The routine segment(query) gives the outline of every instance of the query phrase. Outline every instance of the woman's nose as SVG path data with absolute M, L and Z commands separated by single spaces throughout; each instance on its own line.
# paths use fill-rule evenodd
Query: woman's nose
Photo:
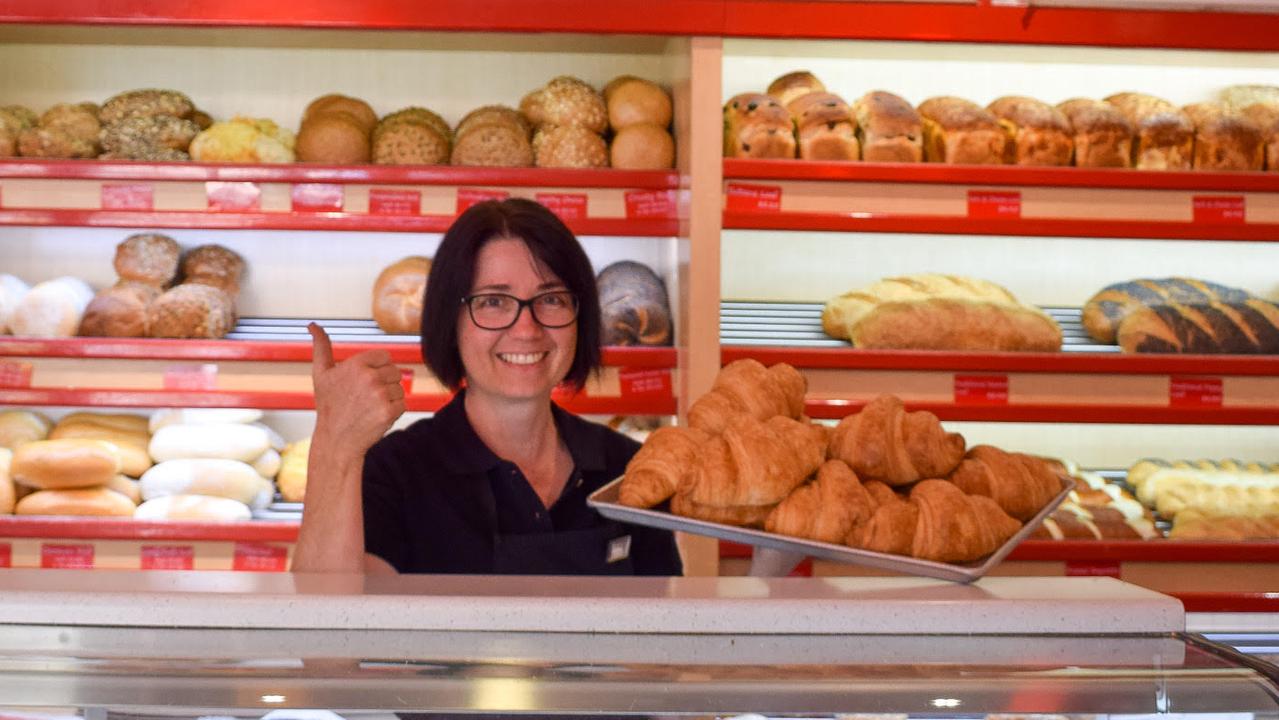
M 545 330 L 534 318 L 531 306 L 523 306 L 519 310 L 515 323 L 508 330 L 508 332 L 521 335 L 537 335 Z

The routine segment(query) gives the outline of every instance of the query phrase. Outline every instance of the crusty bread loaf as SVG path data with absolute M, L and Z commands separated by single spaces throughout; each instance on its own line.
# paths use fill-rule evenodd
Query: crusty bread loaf
M 1074 164 L 1078 167 L 1117 167 L 1124 168 L 1131 167 L 1135 129 L 1131 121 L 1116 107 L 1108 103 L 1090 99 L 1076 98 L 1060 103 L 1057 107 L 1068 119 L 1072 127 L 1074 146 Z
M 270 445 L 270 438 L 263 429 L 248 424 L 228 423 L 224 424 L 183 425 L 167 425 L 157 430 L 151 437 L 148 449 L 153 460 L 158 463 L 176 459 L 209 458 L 238 460 L 245 463 L 255 461 Z
M 1167 101 L 1153 96 L 1137 93 L 1120 93 L 1104 98 L 1126 115 L 1135 128 L 1136 140 L 1133 150 L 1133 167 L 1140 169 L 1165 170 L 1190 170 L 1193 164 L 1194 124 L 1187 114 Z
M 963 98 L 944 96 L 931 98 L 920 104 L 918 110 L 923 122 L 924 144 L 925 161 L 952 164 L 1002 164 L 1007 138 L 996 117 L 989 111 Z
M 13 450 L 26 443 L 38 440 L 46 439 L 52 425 L 49 419 L 35 411 L 11 409 L 0 411 L 0 448 Z
M 731 98 L 724 107 L 724 153 L 726 157 L 761 158 L 792 158 L 796 156 L 796 146 L 793 123 L 789 112 L 775 99 L 767 95 L 755 93 L 745 93 Z
M 1275 105 L 1256 103 L 1243 108 L 1241 113 L 1256 125 L 1261 134 L 1264 147 L 1264 168 L 1273 171 L 1279 170 L 1279 105 Z
M 296 139 L 295 152 L 298 161 L 336 165 L 345 164 L 364 164 L 370 160 L 370 131 L 353 115 L 343 112 L 326 112 L 313 115 L 303 122 Z
M 114 444 L 102 440 L 90 439 L 58 439 L 28 442 L 15 449 L 11 469 L 14 481 L 39 489 L 60 489 L 89 487 L 105 485 L 122 470 L 120 452 Z
M 1117 334 L 1120 347 L 1126 352 L 1212 354 L 1279 354 L 1279 306 L 1259 299 L 1233 303 L 1215 302 L 1187 305 L 1171 304 L 1140 308 L 1126 317 L 1119 326 Z
M 675 146 L 673 138 L 667 130 L 654 124 L 631 124 L 616 133 L 609 148 L 609 166 L 620 169 L 649 170 L 672 168 L 675 160 Z
M 791 101 L 787 106 L 796 127 L 798 139 L 799 157 L 807 160 L 831 160 L 854 161 L 860 159 L 860 148 L 852 109 L 840 96 L 822 92 L 810 92 Z
M 135 520 L 150 521 L 221 522 L 239 522 L 251 520 L 252 515 L 250 509 L 242 503 L 228 498 L 188 494 L 166 496 L 146 501 L 137 507 L 133 515 Z
M 190 159 L 187 152 L 191 143 L 201 130 L 200 126 L 194 121 L 167 115 L 130 117 L 103 127 L 100 135 L 102 148 L 105 154 L 114 159 L 130 159 L 148 161 L 182 161 Z
M 1199 304 L 1217 301 L 1232 303 L 1246 302 L 1254 296 L 1243 290 L 1192 278 L 1173 277 L 1154 279 L 1141 279 L 1108 285 L 1089 299 L 1083 308 L 1082 323 L 1091 337 L 1101 343 L 1114 343 L 1120 324 L 1129 315 L 1143 307 L 1175 303 L 1186 304 Z
M 304 111 L 300 125 L 305 126 L 311 120 L 321 115 L 336 114 L 343 114 L 349 117 L 362 131 L 366 137 L 372 132 L 378 121 L 377 115 L 366 101 L 340 94 L 328 94 L 317 98 L 310 102 Z M 301 139 L 299 132 L 299 144 Z
M 18 135 L 17 140 L 18 153 L 25 157 L 52 158 L 94 158 L 100 153 L 100 147 L 96 140 L 86 140 L 65 129 L 54 127 L 33 127 L 22 130 Z
M 608 167 L 609 155 L 607 144 L 602 136 L 585 127 L 577 126 L 558 126 L 546 124 L 540 127 L 535 134 L 532 144 L 534 155 L 534 164 L 539 167 L 584 168 L 599 168 Z
M 77 334 L 82 336 L 101 337 L 148 337 L 148 311 L 151 303 L 160 293 L 159 287 L 138 283 L 123 283 L 98 292 L 86 307 Z
M 115 446 L 120 456 L 122 474 L 133 477 L 139 477 L 153 465 L 147 448 L 149 440 L 149 433 L 123 430 L 109 425 L 96 423 L 90 420 L 68 420 L 64 419 L 53 428 L 48 437 L 52 440 L 59 439 L 81 438 L 107 441 Z
M 286 502 L 303 502 L 305 497 L 307 478 L 307 470 L 311 439 L 307 438 L 287 446 L 281 455 L 281 466 L 276 478 L 282 498 Z
M 465 134 L 459 134 L 452 150 L 451 161 L 453 165 L 502 167 L 524 167 L 533 165 L 534 156 L 529 136 L 516 124 L 504 121 L 478 122 L 468 126 Z
M 173 283 L 178 271 L 181 249 L 177 242 L 168 236 L 156 233 L 138 233 L 130 236 L 116 246 L 113 266 L 118 276 L 123 280 L 134 281 L 158 287 L 166 287 Z
M 14 310 L 10 318 L 10 330 L 14 335 L 36 337 L 71 337 L 75 335 L 84 312 L 94 293 L 88 285 L 77 278 L 65 276 L 37 284 L 27 292 Z
M 672 105 L 670 97 L 664 89 L 650 81 L 634 77 L 625 77 L 609 84 L 605 89 L 605 100 L 607 107 L 610 127 L 615 131 L 639 124 L 651 124 L 663 129 L 670 125 L 672 117 Z
M 923 139 L 922 120 L 915 108 L 902 98 L 886 91 L 872 91 L 863 96 L 853 104 L 854 116 L 863 160 L 871 162 L 921 162 L 923 158 Z
M 1260 127 L 1245 115 L 1228 111 L 1225 106 L 1213 103 L 1195 103 L 1182 108 L 1195 124 L 1195 145 L 1193 166 L 1197 170 L 1224 171 L 1259 171 L 1264 167 L 1265 145 Z
M 215 287 L 196 283 L 185 283 L 162 293 L 151 304 L 148 311 L 147 324 L 150 337 L 167 338 L 222 338 L 234 327 L 234 305 L 228 294 Z
M 390 334 L 417 334 L 421 331 L 422 310 L 427 278 L 431 265 L 431 259 L 421 256 L 410 256 L 396 262 L 382 270 L 375 282 L 372 293 L 372 314 L 379 328 Z
M 601 309 L 602 341 L 604 345 L 671 345 L 673 337 L 670 306 L 665 286 L 660 277 L 644 264 L 631 261 L 621 261 L 605 267 L 597 277 Z
M 16 503 L 15 514 L 22 515 L 105 516 L 112 517 L 128 517 L 134 514 L 135 506 L 132 500 L 120 493 L 102 486 L 88 488 L 40 490 L 24 497 Z
M 766 90 L 766 94 L 777 99 L 781 105 L 788 106 L 796 99 L 810 93 L 823 93 L 827 90 L 823 83 L 812 73 L 806 70 L 799 70 L 782 75 L 771 82 Z
M 998 120 L 1006 135 L 1004 163 L 1027 166 L 1069 166 L 1075 149 L 1071 124 L 1062 111 L 1041 101 L 1022 96 L 1004 96 L 990 103 L 987 108 Z
M 73 137 L 97 147 L 99 138 L 102 127 L 98 119 L 98 107 L 92 103 L 81 103 L 77 104 L 59 103 L 51 107 L 42 114 L 38 124 L 41 128 L 61 130 Z
M 139 479 L 143 500 L 172 495 L 191 494 L 230 498 L 252 507 L 261 508 L 269 504 L 275 488 L 270 481 L 264 478 L 250 465 L 236 460 L 209 458 L 195 458 L 163 461 L 150 469 Z

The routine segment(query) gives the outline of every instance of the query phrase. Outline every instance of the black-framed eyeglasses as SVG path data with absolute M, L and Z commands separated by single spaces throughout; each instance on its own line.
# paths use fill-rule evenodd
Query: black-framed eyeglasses
M 482 293 L 463 297 L 462 302 L 467 308 L 472 322 L 481 329 L 494 330 L 506 329 L 514 325 L 525 307 L 529 308 L 533 318 L 540 325 L 547 328 L 561 328 L 572 324 L 577 319 L 578 305 L 575 295 L 568 291 L 551 291 L 536 295 L 528 299 L 521 299 L 506 293 Z

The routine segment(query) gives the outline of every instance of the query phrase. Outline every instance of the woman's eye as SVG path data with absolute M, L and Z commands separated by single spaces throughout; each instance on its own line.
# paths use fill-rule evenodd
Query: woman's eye
M 499 308 L 505 305 L 504 298 L 497 296 L 485 296 L 480 298 L 480 307 L 486 309 L 492 309 Z

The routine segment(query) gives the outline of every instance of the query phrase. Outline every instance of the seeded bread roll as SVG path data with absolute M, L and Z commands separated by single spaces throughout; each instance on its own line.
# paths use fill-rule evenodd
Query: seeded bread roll
M 406 165 L 424 165 L 447 164 L 450 153 L 450 144 L 447 135 L 442 135 L 437 129 L 423 122 L 409 121 L 400 121 L 380 126 L 374 136 L 372 151 L 373 162 L 377 164 Z
M 1077 167 L 1130 167 L 1135 131 L 1134 125 L 1119 109 L 1108 103 L 1090 99 L 1076 98 L 1060 103 L 1057 107 L 1067 118 L 1072 127 L 1074 146 L 1074 162 Z
M 22 105 L 7 105 L 0 108 L 0 125 L 9 129 L 16 133 L 27 128 L 37 126 L 40 117 L 32 110 Z
M 924 139 L 924 153 L 926 161 L 953 164 L 1002 164 L 1007 138 L 994 114 L 968 100 L 956 97 L 945 96 L 932 98 L 919 105 L 918 112 L 923 119 Z
M 447 123 L 436 113 L 425 108 L 413 106 L 399 110 L 384 117 L 378 127 L 385 127 L 398 122 L 407 121 L 428 125 L 436 131 L 447 140 L 452 140 L 452 133 Z
M 606 143 L 601 136 L 584 127 L 543 125 L 535 134 L 533 145 L 535 156 L 535 165 L 539 167 L 583 168 L 599 168 L 608 167 L 609 159 L 609 151 Z
M 665 128 L 670 125 L 672 114 L 672 106 L 670 97 L 665 90 L 653 82 L 625 75 L 620 81 L 615 80 L 606 86 L 605 99 L 607 107 L 610 126 L 615 132 L 636 124 L 650 124 Z
M 1136 127 L 1136 145 L 1133 151 L 1133 166 L 1139 169 L 1164 170 L 1189 170 L 1193 166 L 1195 126 L 1192 120 L 1180 109 L 1163 99 L 1148 95 L 1130 92 L 1112 95 L 1104 99 L 1120 110 Z
M 664 128 L 650 124 L 636 124 L 628 126 L 617 132 L 609 148 L 610 167 L 622 169 L 664 169 L 673 167 L 675 156 L 675 145 L 672 137 Z
M 1256 103 L 1243 108 L 1241 114 L 1255 124 L 1260 131 L 1264 148 L 1264 167 L 1268 170 L 1279 170 L 1279 105 Z
M 234 322 L 234 312 L 233 303 L 226 293 L 214 287 L 200 284 L 183 284 L 164 292 L 151 303 L 148 314 L 148 329 L 151 337 L 166 338 L 222 338 L 232 329 Z
M 199 126 L 193 121 L 166 115 L 152 116 L 135 116 L 103 127 L 100 136 L 102 148 L 114 158 L 148 160 L 165 155 L 164 150 L 181 152 L 184 156 L 192 141 L 200 132 Z
M 81 320 L 78 334 L 82 336 L 103 337 L 148 337 L 148 308 L 161 291 L 158 287 L 139 283 L 128 283 L 101 290 L 88 305 Z
M 431 265 L 431 259 L 420 256 L 411 256 L 402 259 L 385 268 L 379 275 L 373 288 L 373 299 L 372 314 L 377 324 L 384 332 L 394 334 L 418 334 L 421 328 L 422 310 L 427 278 Z
M 130 236 L 117 245 L 113 265 L 118 276 L 123 280 L 147 284 L 162 288 L 170 285 L 176 277 L 181 249 L 179 245 L 170 237 L 155 233 L 141 233 Z
M 470 129 L 478 126 L 492 123 L 501 124 L 508 124 L 519 130 L 527 137 L 531 137 L 533 130 L 528 121 L 518 110 L 502 105 L 491 105 L 478 108 L 468 113 L 457 125 L 455 134 L 458 138 L 467 133 Z
M 793 158 L 797 154 L 793 122 L 788 111 L 775 99 L 767 95 L 755 93 L 744 93 L 731 98 L 724 107 L 724 152 L 726 157 L 765 158 Z
M 779 101 L 784 107 L 788 107 L 792 101 L 809 93 L 826 92 L 826 88 L 823 83 L 810 72 L 805 70 L 801 70 L 785 74 L 777 78 L 768 86 L 766 93 Z
M 529 139 L 518 127 L 506 122 L 489 123 L 469 125 L 465 135 L 459 136 L 453 149 L 451 158 L 453 165 L 503 167 L 524 167 L 533 165 L 533 150 Z
M 1071 164 L 1074 147 L 1072 128 L 1068 119 L 1059 109 L 1032 98 L 1016 96 L 1006 96 L 995 100 L 987 108 L 998 120 L 1006 135 L 1004 163 L 1026 166 L 1067 166 Z
M 51 107 L 40 117 L 39 126 L 43 128 L 54 128 L 63 130 L 72 136 L 89 143 L 96 143 L 101 126 L 97 117 L 98 109 L 94 103 L 81 103 L 79 104 L 58 104 Z
M 100 149 L 96 140 L 85 140 L 63 129 L 55 127 L 51 128 L 38 127 L 22 130 L 19 134 L 17 140 L 18 153 L 24 157 L 57 158 L 66 159 L 97 157 Z
M 921 162 L 923 158 L 923 139 L 922 120 L 918 112 L 903 98 L 884 91 L 873 91 L 863 96 L 852 105 L 863 160 L 874 162 Z
M 530 121 L 535 128 L 545 124 L 557 126 L 570 126 L 584 128 L 596 134 L 602 134 L 608 127 L 608 113 L 602 96 L 588 84 L 574 77 L 560 76 L 548 82 L 546 86 L 527 95 L 521 102 L 520 109 Z
M 196 247 L 188 252 L 182 260 L 181 265 L 184 283 L 197 283 L 222 289 L 233 298 L 238 293 L 246 267 L 243 257 L 231 250 L 215 243 Z
M 99 120 L 104 124 L 111 124 L 129 117 L 142 116 L 168 115 L 181 118 L 189 118 L 195 109 L 189 97 L 177 91 L 152 89 L 142 89 L 125 92 L 112 97 L 104 103 L 99 113 Z
M 312 119 L 321 115 L 332 113 L 345 113 L 359 127 L 366 136 L 370 134 L 378 123 L 377 115 L 365 101 L 340 94 L 328 94 L 317 98 L 308 104 L 303 114 L 301 124 L 305 125 Z
M 797 129 L 800 158 L 810 160 L 831 160 L 854 161 L 860 159 L 860 145 L 857 139 L 856 124 L 851 107 L 839 96 L 823 92 L 810 92 L 791 101 L 787 106 Z
M 1196 129 L 1194 159 L 1194 168 L 1198 170 L 1225 171 L 1259 171 L 1264 167 L 1265 149 L 1261 128 L 1248 117 L 1240 113 L 1229 112 L 1224 105 L 1213 103 L 1198 103 L 1185 106 L 1181 109 L 1193 120 Z
M 298 161 L 337 165 L 350 164 L 366 164 L 370 158 L 370 142 L 369 133 L 355 116 L 345 112 L 332 111 L 311 116 L 302 125 L 296 138 L 295 153 Z

